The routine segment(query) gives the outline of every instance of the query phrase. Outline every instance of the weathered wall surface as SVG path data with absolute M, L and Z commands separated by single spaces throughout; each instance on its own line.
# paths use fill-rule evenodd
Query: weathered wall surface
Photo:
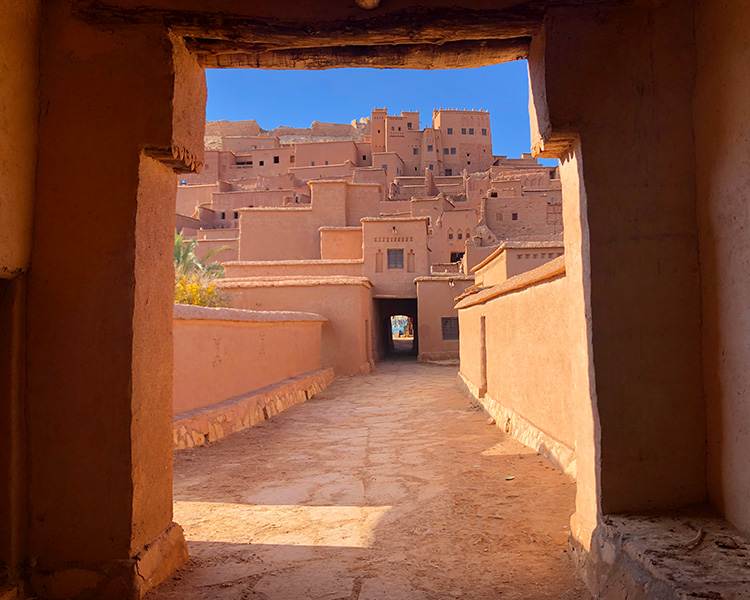
M 4 6 L 0 27 L 0 142 L 0 285 L 0 440 L 0 527 L 0 572 L 8 567 L 8 586 L 17 578 L 16 568 L 23 560 L 26 517 L 24 397 L 25 363 L 26 278 L 24 274 L 28 269 L 32 242 L 32 221 L 36 180 L 37 148 L 37 124 L 39 105 L 39 88 L 40 2 L 36 0 L 22 0 Z M 0 596 L 4 591 L 5 581 L 0 586 Z
M 363 250 L 362 228 L 361 227 L 339 228 L 330 228 L 324 227 L 320 228 L 321 258 L 325 260 L 347 259 L 362 260 Z
M 324 260 L 304 260 L 244 262 L 230 262 L 225 264 L 226 275 L 227 279 L 254 277 L 266 277 L 295 278 L 315 276 L 347 276 L 362 277 L 362 260 Z
M 319 315 L 307 313 L 262 312 L 174 305 L 174 412 L 178 413 L 211 405 L 320 368 L 321 364 L 321 331 L 325 318 Z
M 538 274 L 549 267 L 542 267 L 494 287 L 503 293 L 482 302 L 469 295 L 459 305 L 461 375 L 473 390 L 486 389 L 486 396 L 478 399 L 497 421 L 497 425 L 526 442 L 528 438 L 538 440 L 545 446 L 536 448 L 555 459 L 565 468 L 569 468 L 579 434 L 575 429 L 573 414 L 578 408 L 572 395 L 570 337 L 568 299 L 568 283 L 563 274 L 539 281 Z
M 576 160 L 561 168 L 572 176 L 563 185 L 566 256 L 582 263 L 573 269 L 583 274 L 577 298 L 589 337 L 590 358 L 581 357 L 581 365 L 596 368 L 575 386 L 575 393 L 586 393 L 595 407 L 592 415 L 594 449 L 587 467 L 585 490 L 594 485 L 599 496 L 587 504 L 593 512 L 598 501 L 603 512 L 664 509 L 705 500 L 705 411 L 701 365 L 701 309 L 699 277 L 692 102 L 695 79 L 693 14 L 679 1 L 658 4 L 608 8 L 597 12 L 562 8 L 548 12 L 544 34 L 533 40 L 530 55 L 532 141 L 536 151 L 560 157 L 578 139 Z M 583 176 L 578 196 L 570 183 L 576 175 Z M 597 518 L 589 513 L 589 526 Z
M 443 277 L 438 278 L 422 277 L 416 279 L 418 312 L 418 317 L 419 360 L 432 360 L 455 359 L 459 357 L 459 340 L 443 340 L 441 318 L 448 317 L 458 318 L 458 314 L 455 308 L 455 298 L 462 294 L 466 288 L 474 283 L 473 277 L 457 276 L 453 278 Z
M 282 280 L 277 279 L 246 281 L 231 280 L 220 283 L 222 289 L 230 298 L 230 305 L 234 308 L 267 311 L 281 310 L 311 312 L 325 316 L 328 320 L 323 326 L 322 341 L 323 367 L 334 367 L 337 376 L 368 373 L 373 363 L 369 329 L 372 325 L 372 304 L 369 281 L 353 277 L 299 277 Z
M 700 222 L 700 248 L 703 309 L 703 327 L 704 377 L 707 401 L 708 437 L 708 479 L 710 500 L 744 532 L 750 532 L 750 455 L 748 437 L 750 418 L 748 357 L 750 353 L 750 268 L 750 240 L 748 236 L 750 195 L 750 91 L 748 32 L 750 28 L 750 7 L 745 3 L 700 1 L 698 5 L 697 20 L 698 73 L 694 110 L 695 118 L 697 185 Z

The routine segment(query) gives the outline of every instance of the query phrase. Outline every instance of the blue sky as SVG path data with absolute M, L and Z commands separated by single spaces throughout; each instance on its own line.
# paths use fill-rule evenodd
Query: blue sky
M 206 71 L 208 87 L 207 120 L 239 120 L 256 119 L 262 128 L 271 129 L 277 126 L 309 127 L 313 120 L 345 123 L 370 115 L 371 108 L 387 106 L 390 114 L 397 114 L 404 110 L 419 110 L 422 127 L 430 125 L 433 108 L 485 109 L 490 111 L 494 154 L 515 157 L 530 150 L 530 138 L 528 112 L 528 77 L 526 60 L 472 69 L 435 70 L 371 69 L 367 68 L 314 71 L 281 71 L 246 69 L 210 69 Z M 543 161 L 555 165 L 557 161 Z

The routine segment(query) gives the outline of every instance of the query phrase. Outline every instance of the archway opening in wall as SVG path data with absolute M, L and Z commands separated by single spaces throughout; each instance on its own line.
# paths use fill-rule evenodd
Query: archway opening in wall
M 320 327 L 321 368 L 333 367 L 338 375 L 357 375 L 380 359 L 416 359 L 423 346 L 436 361 L 458 358 L 458 320 L 454 305 L 462 278 L 470 279 L 470 269 L 494 251 L 516 219 L 497 217 L 510 207 L 511 195 L 493 192 L 506 184 L 493 181 L 493 169 L 522 172 L 532 169 L 549 182 L 559 179 L 553 165 L 530 158 L 527 144 L 522 150 L 487 148 L 490 158 L 480 159 L 474 146 L 462 147 L 460 140 L 491 138 L 491 129 L 462 118 L 483 118 L 484 111 L 463 110 L 459 102 L 455 115 L 446 108 L 438 127 L 401 105 L 401 114 L 371 112 L 368 120 L 359 119 L 361 112 L 348 115 L 356 122 L 323 115 L 284 127 L 289 121 L 262 123 L 252 115 L 208 114 L 206 166 L 200 174 L 179 177 L 177 204 L 190 210 L 195 195 L 206 194 L 193 211 L 183 230 L 193 223 L 198 244 L 211 250 L 223 245 L 226 277 L 217 284 L 229 307 L 267 313 L 287 313 L 276 330 L 283 330 L 294 312 L 302 320 L 318 314 L 326 320 Z M 252 484 L 237 497 L 286 523 L 284 509 L 304 504 L 297 482 L 291 485 L 285 473 L 276 473 L 259 485 Z M 265 335 L 261 352 L 247 350 L 248 366 L 269 376 L 303 340 L 295 331 L 281 340 Z M 181 483 L 176 517 L 201 520 L 199 504 L 216 501 L 211 491 L 198 493 Z M 329 222 L 304 221 L 322 206 L 335 213 L 337 201 L 346 209 Z M 223 341 L 211 337 L 212 363 L 229 352 Z M 260 425 L 277 415 L 277 408 L 263 407 L 255 417 Z M 431 129 L 418 143 L 404 145 L 404 140 Z M 523 75 L 518 88 L 527 89 L 525 64 L 519 62 Z M 375 99 L 364 110 L 393 103 Z M 284 569 L 294 561 L 278 551 Z M 336 493 L 322 509 L 337 508 Z M 484 172 L 488 173 L 486 185 L 473 186 Z M 210 443 L 217 427 L 211 426 L 204 438 Z M 267 98 L 286 98 L 283 88 Z M 369 189 L 377 206 L 367 208 Z M 419 297 L 420 276 L 428 292 Z M 355 499 L 350 504 L 367 507 L 367 500 Z M 436 100 L 429 110 L 452 103 Z M 392 138 L 405 156 L 387 145 Z M 221 491 L 222 502 L 238 504 Z M 291 220 L 268 221 L 269 214 Z M 199 543 L 198 552 L 214 552 Z M 329 511 L 310 511 L 316 518 Z M 210 97 L 219 93 L 209 84 Z M 275 89 L 257 84 L 255 89 Z M 325 153 L 313 145 L 327 146 Z
M 409 317 L 405 315 L 395 315 L 390 317 L 391 337 L 390 345 L 392 354 L 399 355 L 414 354 L 414 339 L 415 333 L 413 320 Z

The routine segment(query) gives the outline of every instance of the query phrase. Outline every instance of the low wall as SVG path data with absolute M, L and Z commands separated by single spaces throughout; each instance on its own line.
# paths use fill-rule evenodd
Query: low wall
M 262 422 L 298 403 L 303 402 L 327 387 L 334 379 L 333 368 L 325 368 L 282 381 L 244 396 L 232 398 L 220 403 L 186 412 L 176 415 L 173 427 L 173 437 L 174 449 L 178 450 L 203 445 Z
M 554 461 L 565 471 L 575 477 L 575 435 L 570 349 L 572 344 L 568 318 L 568 283 L 565 277 L 564 257 L 560 257 L 538 268 L 507 280 L 501 284 L 467 295 L 459 301 L 460 361 L 459 385 L 465 393 L 479 402 L 505 432 Z
M 321 330 L 326 318 L 316 314 L 296 312 L 267 312 L 174 305 L 174 410 L 176 414 L 212 405 L 321 368 Z
M 237 261 L 224 263 L 227 279 L 238 279 L 250 277 L 282 277 L 287 276 L 296 278 L 314 276 L 343 276 L 362 277 L 363 259 L 353 260 L 330 260 L 312 259 L 308 260 L 251 261 Z

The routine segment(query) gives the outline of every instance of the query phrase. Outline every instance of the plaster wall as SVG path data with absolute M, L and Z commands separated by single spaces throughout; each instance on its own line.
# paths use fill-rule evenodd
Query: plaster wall
M 355 165 L 359 164 L 357 145 L 352 141 L 334 141 L 330 142 L 302 143 L 296 145 L 296 156 L 295 163 L 296 167 L 303 167 L 328 165 L 340 165 L 348 161 Z
M 492 232 L 500 239 L 545 239 L 562 238 L 563 231 L 562 208 L 559 200 L 555 201 L 551 198 L 543 195 L 525 196 L 504 196 L 500 195 L 496 198 L 490 197 L 486 199 L 485 210 L 485 222 Z
M 750 405 L 746 397 L 750 384 L 747 361 L 750 350 L 750 300 L 747 293 L 750 288 L 750 245 L 747 234 L 749 220 L 747 208 L 750 203 L 750 77 L 747 70 L 750 59 L 747 34 L 750 29 L 750 6 L 739 2 L 720 3 L 700 1 L 697 10 L 697 73 L 694 115 L 696 146 L 697 189 L 700 224 L 703 341 L 703 368 L 707 405 L 708 457 L 708 482 L 709 498 L 735 525 L 746 533 L 750 532 L 750 455 L 747 435 L 750 430 Z
M 250 135 L 221 135 L 221 146 L 222 150 L 234 153 L 251 153 L 257 149 L 280 148 L 280 142 L 278 138 L 274 136 Z M 207 126 L 207 135 L 209 130 Z
M 381 218 L 376 220 L 363 219 L 363 275 L 373 283 L 373 294 L 377 297 L 408 298 L 416 298 L 415 277 L 429 274 L 429 263 L 427 245 L 427 219 L 423 217 L 412 218 L 390 219 Z M 388 249 L 403 251 L 403 268 L 388 268 Z
M 693 14 L 678 1 L 657 4 L 607 8 L 597 12 L 560 8 L 548 12 L 543 36 L 534 39 L 529 57 L 533 148 L 547 156 L 565 156 L 572 143 L 579 155 L 567 166 L 571 177 L 563 184 L 566 257 L 581 257 L 582 264 L 575 266 L 583 287 L 575 302 L 587 318 L 586 327 L 591 357 L 579 357 L 582 376 L 573 390 L 586 393 L 595 406 L 591 421 L 594 460 L 586 463 L 584 495 L 596 486 L 599 498 L 588 497 L 587 527 L 592 526 L 592 511 L 658 510 L 706 500 L 705 461 L 705 411 L 701 365 L 701 323 L 692 103 L 695 80 Z M 571 232 L 586 232 L 569 247 Z M 579 173 L 583 179 L 578 185 L 572 182 Z
M 224 180 L 230 178 L 230 169 L 235 161 L 235 157 L 233 153 L 224 151 L 208 150 L 205 153 L 204 163 L 200 173 L 182 173 L 175 178 L 179 181 L 186 181 L 188 185 L 199 184 L 216 184 L 217 180 Z
M 571 363 L 567 283 L 563 275 L 541 283 L 533 283 L 478 304 L 458 309 L 459 317 L 461 374 L 478 388 L 486 387 L 487 395 L 531 423 L 534 427 L 572 451 L 576 446 L 577 433 L 574 426 L 573 413 L 576 408 L 571 393 Z M 486 350 L 486 382 L 482 364 L 482 347 Z M 485 318 L 485 338 L 482 340 L 481 317 Z
M 217 184 L 215 182 L 211 184 L 185 185 L 178 185 L 176 195 L 176 213 L 190 217 L 196 213 L 198 204 L 210 204 L 212 201 L 212 194 L 217 191 Z
M 174 412 L 178 413 L 211 405 L 283 380 L 321 368 L 321 330 L 324 319 L 318 315 L 295 313 L 254 312 L 194 307 L 175 306 L 173 333 L 174 345 Z
M 311 204 L 303 208 L 274 207 L 264 208 L 240 209 L 240 261 L 264 261 L 306 259 L 320 259 L 319 226 L 346 226 L 346 212 L 347 182 L 327 181 L 315 182 L 311 187 L 312 195 Z
M 226 277 L 230 279 L 253 277 L 291 277 L 332 276 L 349 276 L 362 277 L 362 260 L 323 259 L 317 260 L 261 261 L 257 262 L 230 262 L 225 264 Z
M 358 227 L 362 218 L 369 217 L 377 217 L 380 213 L 379 208 L 380 200 L 382 196 L 382 187 L 378 184 L 363 184 L 348 184 L 346 190 L 346 225 Z
M 362 227 L 332 229 L 334 228 L 320 228 L 321 258 L 324 260 L 348 259 L 361 260 L 363 251 Z
M 253 310 L 286 310 L 311 312 L 325 316 L 328 320 L 322 328 L 322 363 L 324 367 L 333 367 L 337 376 L 368 373 L 373 363 L 372 350 L 367 337 L 372 334 L 366 330 L 372 327 L 372 303 L 369 284 L 360 279 L 337 277 L 323 278 L 319 277 L 284 281 L 273 280 L 249 282 L 235 281 L 221 282 L 222 289 L 229 295 L 231 307 Z
M 455 298 L 462 294 L 474 281 L 472 277 L 463 277 L 457 276 L 453 278 L 442 277 L 438 278 L 418 278 L 416 283 L 418 312 L 419 318 L 417 323 L 419 343 L 419 360 L 434 360 L 455 359 L 459 358 L 459 339 L 453 340 L 444 340 L 442 333 L 442 317 L 458 317 L 458 313 L 455 308 Z
M 195 250 L 195 254 L 199 259 L 203 259 L 210 252 L 225 246 L 229 247 L 214 253 L 209 262 L 215 262 L 222 263 L 228 261 L 234 261 L 238 260 L 239 246 L 239 239 L 232 237 L 228 237 L 223 239 L 219 238 L 200 240 Z

